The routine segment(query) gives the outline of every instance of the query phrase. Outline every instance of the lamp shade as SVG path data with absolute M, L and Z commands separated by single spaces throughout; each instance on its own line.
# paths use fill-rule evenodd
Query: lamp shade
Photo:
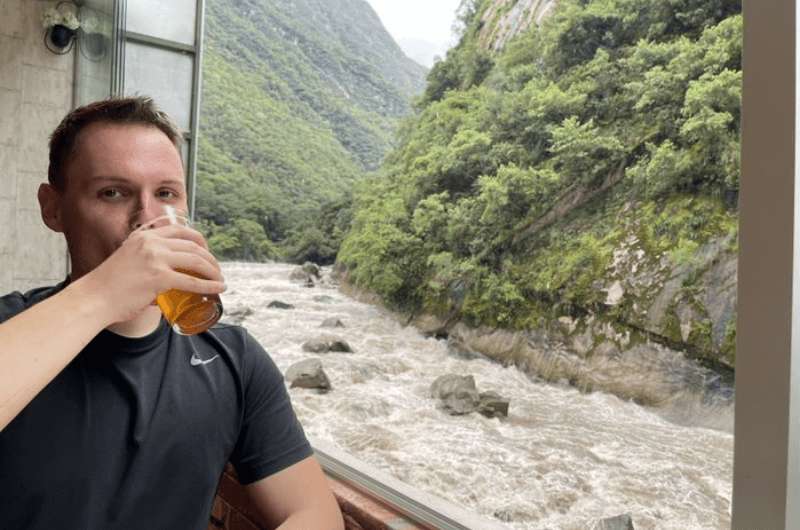
M 68 46 L 74 35 L 75 31 L 63 25 L 54 25 L 50 30 L 50 40 L 55 48 L 62 49 Z

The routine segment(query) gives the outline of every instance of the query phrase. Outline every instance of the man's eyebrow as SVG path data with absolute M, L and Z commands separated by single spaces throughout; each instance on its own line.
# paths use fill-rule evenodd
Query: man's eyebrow
M 102 176 L 94 176 L 89 179 L 91 183 L 95 183 L 99 181 L 106 182 L 131 183 L 135 182 L 135 180 L 117 176 Z M 160 180 L 159 185 L 173 185 L 184 186 L 184 181 L 179 179 L 165 179 L 161 181 Z

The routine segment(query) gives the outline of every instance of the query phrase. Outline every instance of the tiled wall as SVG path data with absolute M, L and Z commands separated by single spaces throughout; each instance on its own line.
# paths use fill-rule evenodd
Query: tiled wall
M 54 55 L 45 48 L 41 12 L 56 3 L 42 0 L 0 0 L 0 295 L 15 290 L 23 291 L 31 287 L 56 283 L 64 278 L 67 272 L 67 255 L 63 237 L 47 229 L 41 220 L 36 194 L 39 183 L 47 181 L 47 141 L 51 132 L 71 107 L 73 88 L 73 51 L 66 55 Z

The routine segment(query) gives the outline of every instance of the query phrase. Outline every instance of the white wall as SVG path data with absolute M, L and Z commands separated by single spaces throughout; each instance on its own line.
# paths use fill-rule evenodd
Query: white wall
M 56 3 L 39 0 L 0 0 L 0 294 L 61 281 L 67 274 L 66 246 L 61 235 L 50 232 L 41 221 L 36 195 L 39 183 L 47 180 L 48 139 L 51 132 L 71 107 L 73 88 L 73 52 L 63 56 L 54 55 L 44 47 L 41 12 Z

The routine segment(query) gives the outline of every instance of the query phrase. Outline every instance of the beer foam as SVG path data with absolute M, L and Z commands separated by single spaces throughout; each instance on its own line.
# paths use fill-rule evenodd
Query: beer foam
M 169 219 L 170 224 L 178 224 L 176 209 L 171 205 L 165 205 L 164 210 L 166 215 Z

